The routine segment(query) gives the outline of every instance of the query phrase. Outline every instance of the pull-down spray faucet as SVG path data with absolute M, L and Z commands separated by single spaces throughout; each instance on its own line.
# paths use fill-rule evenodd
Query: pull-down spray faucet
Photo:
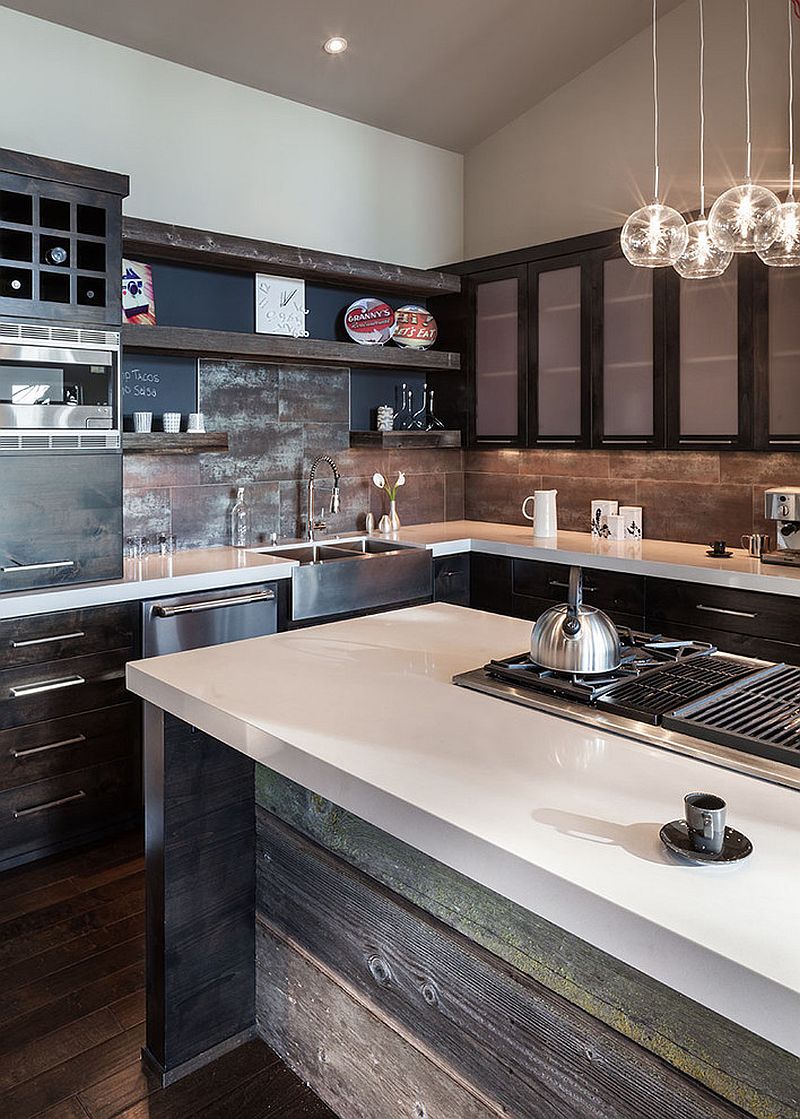
M 323 531 L 327 527 L 324 518 L 315 519 L 314 502 L 314 492 L 317 469 L 320 464 L 325 463 L 330 467 L 333 475 L 333 485 L 329 509 L 330 513 L 335 514 L 339 512 L 340 504 L 340 493 L 339 489 L 340 475 L 336 464 L 332 458 L 324 453 L 316 458 L 312 464 L 309 477 L 307 493 L 307 525 L 306 534 L 309 541 L 314 541 L 316 530 Z

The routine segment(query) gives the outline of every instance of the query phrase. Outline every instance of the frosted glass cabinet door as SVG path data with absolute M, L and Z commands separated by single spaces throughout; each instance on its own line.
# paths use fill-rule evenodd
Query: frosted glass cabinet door
M 680 280 L 679 303 L 679 377 L 678 442 L 684 445 L 708 444 L 731 445 L 738 443 L 740 428 L 739 397 L 739 352 L 737 264 L 735 259 L 722 277 L 700 281 Z
M 475 434 L 477 441 L 514 443 L 524 440 L 523 406 L 521 402 L 524 398 L 524 335 L 521 327 L 522 303 L 524 295 L 524 276 L 513 272 L 496 278 L 478 280 L 475 284 Z
M 632 267 L 623 257 L 603 261 L 602 348 L 602 426 L 600 434 L 604 443 L 634 444 L 650 441 L 654 435 L 654 413 L 653 270 Z
M 534 354 L 536 393 L 536 441 L 543 442 L 578 444 L 586 435 L 584 421 L 584 321 L 582 311 L 583 270 L 580 264 L 568 267 L 550 268 L 535 271 L 535 301 Z
M 785 269 L 768 268 L 769 337 L 768 352 L 769 436 L 770 443 L 800 444 L 800 268 Z

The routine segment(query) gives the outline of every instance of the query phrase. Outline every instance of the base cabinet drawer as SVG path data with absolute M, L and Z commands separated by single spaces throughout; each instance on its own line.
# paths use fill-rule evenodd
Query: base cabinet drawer
M 618 572 L 587 568 L 583 568 L 583 598 L 586 604 L 597 607 L 613 616 L 618 615 L 639 619 L 639 625 L 644 615 L 645 577 Z M 515 596 L 526 596 L 558 602 L 567 602 L 570 569 L 567 565 L 521 560 L 513 560 L 513 588 Z
M 512 562 L 508 557 L 477 553 L 472 553 L 470 557 L 470 604 L 475 609 L 506 615 L 513 614 L 511 599 L 512 582 L 511 569 Z
M 799 640 L 797 600 L 758 592 L 745 591 L 717 586 L 647 578 L 647 610 L 648 622 L 665 631 L 679 632 L 681 626 L 704 628 L 750 636 L 761 639 L 796 644 Z
M 0 671 L 0 731 L 123 703 L 131 699 L 125 685 L 125 663 L 132 658 L 129 649 L 9 669 Z
M 78 837 L 100 832 L 107 828 L 121 824 L 128 818 L 132 821 L 140 810 L 138 793 L 137 760 L 131 759 L 125 762 L 112 762 L 37 782 L 0 793 L 0 867 L 39 852 L 44 853 Z
M 470 553 L 463 553 L 458 555 L 437 557 L 434 561 L 434 601 L 464 606 L 470 606 Z
M 535 621 L 546 610 L 554 605 L 563 604 L 564 599 L 552 600 L 514 594 L 512 598 L 512 612 L 514 616 Z M 638 630 L 642 630 L 644 626 L 644 617 L 640 615 L 633 615 L 611 608 L 605 611 L 618 626 Z
M 128 649 L 132 658 L 136 656 L 138 639 L 138 607 L 134 602 L 117 605 L 85 608 L 0 621 L 0 669 L 77 657 L 107 650 Z
M 113 707 L 0 731 L 0 791 L 11 789 L 112 761 L 138 757 L 140 743 L 141 707 L 137 701 Z

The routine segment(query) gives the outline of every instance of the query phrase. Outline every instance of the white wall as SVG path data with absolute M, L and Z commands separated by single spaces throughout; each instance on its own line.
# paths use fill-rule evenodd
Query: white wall
M 0 7 L 0 146 L 130 174 L 131 195 L 124 207 L 130 215 L 427 268 L 459 258 L 462 248 L 462 156 L 245 87 Z
M 636 207 L 652 199 L 652 81 L 650 31 L 645 31 L 468 153 L 465 162 L 465 254 L 468 258 L 617 226 Z M 662 131 L 661 171 L 669 202 L 681 210 L 697 208 L 698 61 L 696 0 L 689 0 L 659 22 L 659 53 Z M 744 0 L 706 0 L 707 181 L 710 199 L 744 175 Z M 785 187 L 787 176 L 787 100 L 786 15 L 788 0 L 753 0 L 753 102 L 754 178 Z M 800 101 L 800 20 L 796 26 L 796 82 Z M 800 142 L 800 109 L 796 129 Z

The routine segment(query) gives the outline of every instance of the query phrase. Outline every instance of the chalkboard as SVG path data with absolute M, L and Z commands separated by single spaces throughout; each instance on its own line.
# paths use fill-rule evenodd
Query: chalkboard
M 388 404 L 397 410 L 401 408 L 403 382 L 413 391 L 413 406 L 415 410 L 422 406 L 423 385 L 425 381 L 424 375 L 415 373 L 353 368 L 351 372 L 351 416 L 350 421 L 351 431 L 376 430 L 376 412 L 379 404 Z
M 125 353 L 122 363 L 122 410 L 125 429 L 132 430 L 132 416 L 135 411 L 148 411 L 154 414 L 154 430 L 160 426 L 158 419 L 166 412 L 179 412 L 183 415 L 182 428 L 186 426 L 186 417 L 188 413 L 197 411 L 198 389 L 198 359 L 188 357 Z

